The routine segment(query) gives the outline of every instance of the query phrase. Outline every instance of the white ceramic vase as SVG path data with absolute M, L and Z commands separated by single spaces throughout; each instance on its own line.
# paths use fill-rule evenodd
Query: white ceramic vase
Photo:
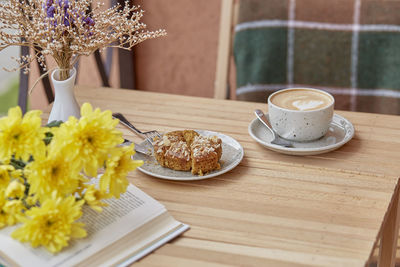
M 76 70 L 74 67 L 70 72 L 69 78 L 66 80 L 60 81 L 60 70 L 58 69 L 54 70 L 51 76 L 52 83 L 53 83 L 55 98 L 49 117 L 48 122 L 51 122 L 57 120 L 66 122 L 71 115 L 77 118 L 81 117 L 80 116 L 80 108 L 75 98 L 74 93 L 74 88 L 76 76 Z

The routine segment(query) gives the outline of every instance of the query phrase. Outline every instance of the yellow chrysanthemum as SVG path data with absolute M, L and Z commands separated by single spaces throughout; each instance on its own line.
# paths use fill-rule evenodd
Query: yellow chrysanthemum
M 10 165 L 0 165 L 0 191 L 6 189 L 10 181 L 10 172 L 14 170 L 14 167 Z
M 6 203 L 5 192 L 5 190 L 1 190 L 1 187 L 0 190 L 0 229 L 8 225 L 8 214 L 5 212 L 4 207 Z
M 107 206 L 109 205 L 100 200 L 110 198 L 110 195 L 104 192 L 97 189 L 96 189 L 95 185 L 92 184 L 86 188 L 86 190 L 84 194 L 84 199 L 87 204 L 94 210 L 98 212 L 102 212 L 102 207 Z
M 26 168 L 28 170 L 27 175 L 27 180 L 30 185 L 29 192 L 31 194 L 35 194 L 42 200 L 50 196 L 55 190 L 59 196 L 65 196 L 74 193 L 77 187 L 80 177 L 80 171 L 78 163 L 75 161 L 69 162 L 62 152 L 59 153 L 49 153 L 46 157 L 42 157 L 28 164 Z
M 17 216 L 21 214 L 22 210 L 18 211 L 20 212 L 12 213 L 17 210 L 19 209 L 15 209 L 19 201 L 15 202 L 16 201 L 8 201 L 5 196 L 5 192 L 4 190 L 0 190 L 0 229 L 8 225 L 13 225 L 18 222 Z
M 11 198 L 21 198 L 24 196 L 25 190 L 25 186 L 18 180 L 13 180 L 8 186 L 5 192 L 6 197 Z
M 79 121 L 71 116 L 67 122 L 63 123 L 56 132 L 50 145 L 58 147 L 66 147 L 65 156 L 75 160 L 79 161 L 86 174 L 93 177 L 97 175 L 98 168 L 101 167 L 106 159 L 110 149 L 123 142 L 122 133 L 115 128 L 119 121 L 112 119 L 112 114 L 110 110 L 102 112 L 98 109 L 93 110 L 91 105 L 86 103 L 81 106 L 81 117 Z
M 129 183 L 126 176 L 127 176 L 128 172 L 133 170 L 142 165 L 144 161 L 138 160 L 132 160 L 132 156 L 135 154 L 134 147 L 133 143 L 131 146 L 119 147 L 113 149 L 110 156 L 106 162 L 106 171 L 102 176 L 100 180 L 100 189 L 103 191 L 107 191 L 107 188 L 111 194 L 117 198 L 119 198 L 120 194 L 125 192 L 127 187 Z
M 23 118 L 20 107 L 10 108 L 7 116 L 0 119 L 0 161 L 8 163 L 13 155 L 18 159 L 28 160 L 31 155 L 35 156 L 43 154 L 45 150 L 45 145 L 43 141 L 44 136 L 44 132 L 41 127 L 41 111 L 29 111 Z
M 75 201 L 75 197 L 71 196 L 67 198 L 57 198 L 53 194 L 53 198 L 49 198 L 39 207 L 34 207 L 27 211 L 26 212 L 27 217 L 23 219 L 23 225 L 12 233 L 12 237 L 22 242 L 29 242 L 34 247 L 43 246 L 51 252 L 56 253 L 66 246 L 71 238 L 81 238 L 86 236 L 86 231 L 82 228 L 83 224 L 74 222 L 82 216 L 81 208 L 84 202 L 83 200 L 79 201 Z
M 4 210 L 8 215 L 8 225 L 13 225 L 16 223 L 20 222 L 21 220 L 24 216 L 24 212 L 26 209 L 26 208 L 23 203 L 22 200 L 10 200 L 6 202 L 3 208 Z

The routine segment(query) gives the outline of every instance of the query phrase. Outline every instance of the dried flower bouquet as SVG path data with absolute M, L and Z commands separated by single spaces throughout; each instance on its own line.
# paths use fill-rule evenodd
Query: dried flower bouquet
M 90 55 L 98 49 L 103 49 L 107 47 L 114 47 L 128 49 L 145 40 L 166 35 L 165 30 L 147 31 L 145 23 L 140 22 L 144 12 L 138 7 L 129 5 L 129 1 L 125 2 L 125 8 L 118 5 L 107 9 L 102 2 L 92 9 L 93 0 L 9 0 L 0 2 L 0 51 L 10 46 L 26 46 L 33 49 L 33 55 L 16 59 L 19 65 L 15 70 L 22 68 L 28 73 L 30 64 L 35 58 L 46 71 L 44 56 L 52 56 L 60 69 L 60 80 L 66 80 L 69 76 L 69 72 L 80 55 Z

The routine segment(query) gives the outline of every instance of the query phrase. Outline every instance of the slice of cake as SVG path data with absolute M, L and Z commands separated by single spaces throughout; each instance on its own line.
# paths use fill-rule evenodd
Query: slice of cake
M 191 172 L 194 174 L 203 175 L 208 172 L 216 169 L 220 169 L 219 159 L 220 159 L 222 152 L 221 140 L 215 136 L 210 137 L 200 136 L 196 136 L 193 141 L 190 147 L 191 151 L 191 157 L 192 161 L 191 166 Z
M 171 168 L 169 169 L 184 171 L 189 171 L 191 167 L 190 151 L 188 146 L 181 131 L 175 131 L 165 134 L 161 139 L 155 140 L 154 147 L 154 151 L 155 157 L 161 166 Z

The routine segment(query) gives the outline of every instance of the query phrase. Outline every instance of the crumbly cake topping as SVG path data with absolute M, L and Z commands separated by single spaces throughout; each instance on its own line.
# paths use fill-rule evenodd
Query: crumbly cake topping
M 204 136 L 198 135 L 200 136 L 195 136 L 194 139 L 193 143 L 197 143 L 201 144 L 212 143 L 219 144 L 218 140 L 220 139 L 216 136 Z
M 218 137 L 216 136 L 210 136 L 209 138 L 212 142 L 217 143 L 218 143 Z
M 172 143 L 172 144 L 169 149 L 165 152 L 165 156 L 171 156 L 179 158 L 183 158 L 187 161 L 191 160 L 190 159 L 190 156 L 189 149 L 186 143 L 182 141 L 178 141 L 180 142 Z
M 171 145 L 171 141 L 169 140 L 168 136 L 163 136 L 163 140 L 162 141 L 165 146 L 170 146 Z
M 191 151 L 193 151 L 193 156 L 196 158 L 204 157 L 208 155 L 210 155 L 210 153 L 216 154 L 215 149 L 211 147 L 198 147 L 200 148 L 195 148 Z
M 210 153 L 216 153 L 216 147 L 217 149 L 220 145 L 218 142 L 218 138 L 215 136 L 208 136 L 210 137 L 202 136 L 196 136 L 193 141 L 192 145 L 191 146 L 192 152 L 194 157 L 199 157 L 208 155 Z
M 158 146 L 169 146 L 171 145 L 171 141 L 170 139 L 172 139 L 172 136 L 169 136 L 165 135 L 160 139 L 156 140 L 155 144 Z M 171 140 L 173 141 L 174 141 L 176 140 Z

